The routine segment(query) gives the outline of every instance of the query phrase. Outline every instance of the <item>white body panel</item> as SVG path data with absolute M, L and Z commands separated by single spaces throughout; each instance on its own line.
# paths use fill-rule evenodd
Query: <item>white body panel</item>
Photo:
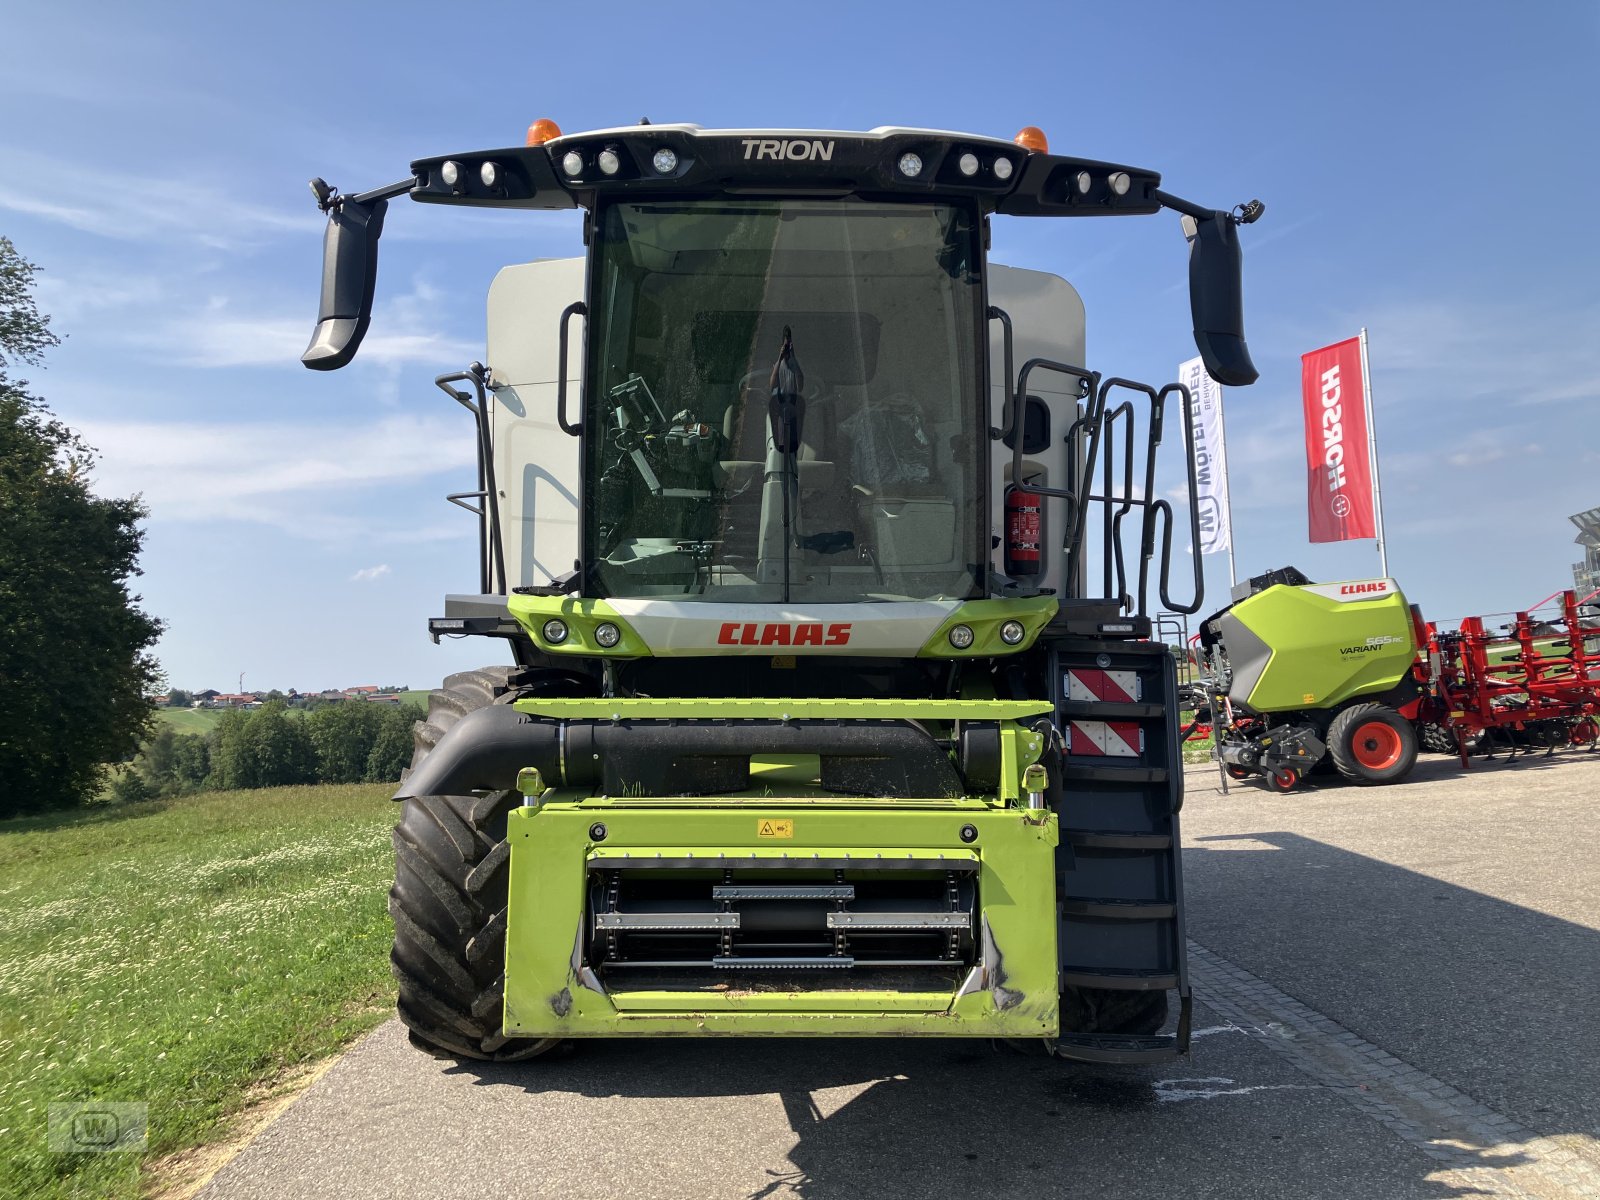
M 562 310 L 583 297 L 585 260 L 563 258 L 509 266 L 499 272 L 489 290 L 487 360 L 490 369 L 492 446 L 509 586 L 541 585 L 570 570 L 579 553 L 579 440 L 562 432 L 556 420 L 558 325 Z M 1014 368 L 1036 357 L 1084 366 L 1084 307 L 1074 288 L 1048 273 L 989 264 L 989 301 L 1009 313 L 1014 327 Z M 1025 457 L 1025 477 L 1058 487 L 1065 451 L 1060 439 L 1076 417 L 1077 401 L 1068 376 L 1036 371 L 1028 389 L 1050 406 L 1052 444 L 1047 454 Z M 1011 473 L 1011 452 L 1002 442 L 991 442 L 990 523 L 994 536 L 1003 536 L 1001 498 Z M 990 424 L 1000 425 L 1007 388 L 999 322 L 991 322 Z M 568 419 L 579 419 L 583 357 L 582 321 L 574 320 L 568 353 Z M 1060 545 L 1065 506 L 1061 500 L 1046 501 L 1046 537 L 1055 548 Z M 1068 595 L 1062 584 L 1062 554 L 1049 554 L 1047 572 L 1028 581 Z M 994 550 L 994 568 L 1002 569 L 1002 550 Z
M 489 290 L 487 351 L 492 393 L 492 446 L 509 586 L 541 585 L 570 571 L 579 554 L 579 439 L 561 431 L 556 412 L 559 319 L 565 307 L 583 298 L 586 262 L 582 258 L 539 261 L 509 266 L 498 272 Z M 569 346 L 567 396 L 569 420 L 578 420 L 583 357 L 582 320 L 574 319 Z
M 1048 273 L 990 263 L 988 270 L 989 304 L 1008 313 L 1013 325 L 1013 370 L 1017 372 L 1033 357 L 1086 368 L 1084 305 L 1076 290 L 1067 281 Z M 1043 454 L 1023 456 L 1024 481 L 1062 488 L 1067 451 L 1062 439 L 1079 412 L 1075 379 L 1060 372 L 1040 370 L 1031 374 L 1027 391 L 1045 402 L 1050 411 L 1050 445 Z M 1064 586 L 1064 556 L 1061 551 L 1066 501 L 1048 497 L 1043 502 L 1045 543 L 1049 548 L 1044 572 L 1021 581 L 1054 591 L 1058 596 L 1075 595 L 1080 589 Z M 1003 492 L 1011 480 L 1013 452 L 1003 441 L 993 441 L 990 488 L 992 534 L 1002 540 L 993 557 L 994 568 L 1003 572 Z M 1009 385 L 1006 379 L 1002 325 L 999 321 L 990 322 L 990 424 L 1000 426 Z
M 657 656 L 720 654 L 766 656 L 785 653 L 914 657 L 961 602 L 939 601 L 803 605 L 751 604 L 615 598 L 606 601 L 626 620 Z

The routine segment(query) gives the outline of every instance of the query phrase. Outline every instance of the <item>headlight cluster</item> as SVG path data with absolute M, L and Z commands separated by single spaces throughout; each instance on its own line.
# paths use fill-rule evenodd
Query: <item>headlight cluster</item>
M 608 144 L 596 152 L 577 147 L 566 150 L 560 157 L 560 169 L 570 180 L 580 180 L 596 171 L 605 178 L 616 178 L 623 175 L 632 176 L 637 174 L 620 144 Z M 669 146 L 655 149 L 648 162 L 657 175 L 670 176 L 678 171 L 679 157 Z
M 620 626 L 610 621 L 600 621 L 593 629 L 593 642 L 603 649 L 611 649 L 616 647 L 622 642 L 622 632 Z M 559 646 L 565 644 L 571 636 L 571 630 L 565 621 L 559 618 L 550 618 L 544 622 L 540 629 L 544 641 L 551 646 Z
M 947 639 L 951 647 L 959 651 L 969 650 L 975 643 L 977 637 L 972 627 L 966 624 L 956 624 L 947 631 Z M 1019 645 L 1026 639 L 1027 631 L 1023 623 L 1015 619 L 1007 619 L 1000 624 L 997 631 L 1000 639 L 1005 645 L 1014 647 Z

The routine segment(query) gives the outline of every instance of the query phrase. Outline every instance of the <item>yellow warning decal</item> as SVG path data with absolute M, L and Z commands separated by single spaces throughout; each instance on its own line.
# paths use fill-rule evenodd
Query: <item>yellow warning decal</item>
M 1306 704 L 1314 703 L 1315 699 L 1315 693 L 1305 693 L 1303 696 L 1303 703 L 1308 703 Z
M 792 819 L 769 819 L 763 818 L 758 823 L 758 838 L 765 839 L 792 839 L 794 835 L 794 824 Z

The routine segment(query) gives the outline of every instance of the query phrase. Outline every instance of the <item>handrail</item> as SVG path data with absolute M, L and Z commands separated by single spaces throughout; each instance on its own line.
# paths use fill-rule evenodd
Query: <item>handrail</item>
M 566 307 L 559 318 L 557 401 L 557 421 L 562 431 L 572 436 L 580 436 L 582 431 L 582 416 L 577 424 L 570 423 L 567 417 L 567 385 L 570 317 L 581 314 L 587 321 L 587 305 L 581 301 L 576 301 Z

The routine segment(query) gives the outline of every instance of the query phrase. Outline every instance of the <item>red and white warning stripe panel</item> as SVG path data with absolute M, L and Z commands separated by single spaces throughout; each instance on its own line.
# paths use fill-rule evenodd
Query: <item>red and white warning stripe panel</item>
M 1098 721 L 1070 720 L 1068 734 L 1068 753 L 1072 755 L 1126 757 L 1141 757 L 1144 747 L 1143 727 L 1136 721 Z
M 1072 701 L 1131 703 L 1139 701 L 1139 680 L 1137 672 L 1130 670 L 1105 670 L 1085 668 L 1072 668 L 1067 671 L 1067 700 Z

